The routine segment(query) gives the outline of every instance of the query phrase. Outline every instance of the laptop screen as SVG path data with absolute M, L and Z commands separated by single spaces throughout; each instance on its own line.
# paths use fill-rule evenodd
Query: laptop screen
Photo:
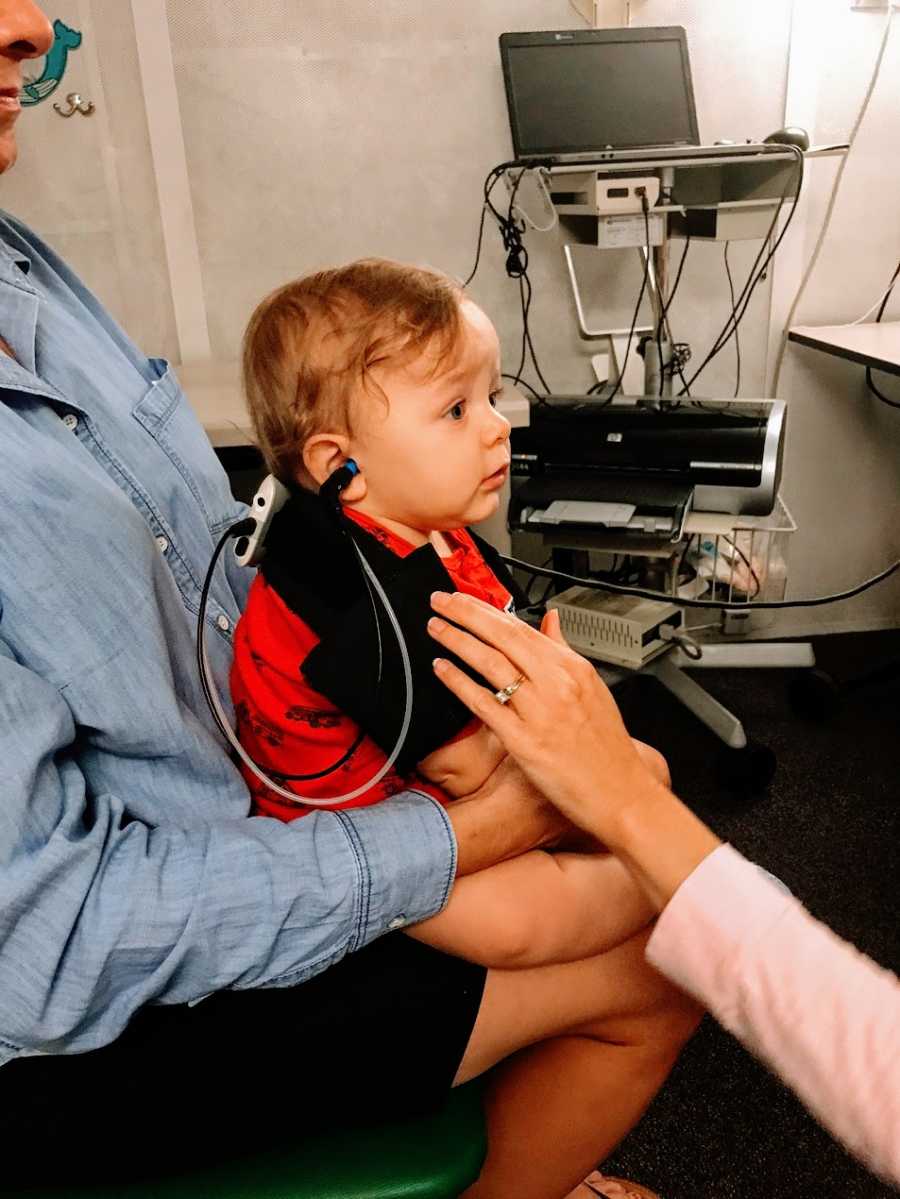
M 500 42 L 515 157 L 567 154 L 604 149 L 623 149 L 700 144 L 698 134 L 685 33 L 681 27 L 654 27 L 650 28 L 585 30 L 501 34 Z

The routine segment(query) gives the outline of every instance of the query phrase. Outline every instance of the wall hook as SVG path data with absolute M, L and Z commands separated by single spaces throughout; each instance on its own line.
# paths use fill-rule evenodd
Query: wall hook
M 84 116 L 89 116 L 93 114 L 95 110 L 95 104 L 91 101 L 86 101 L 77 93 L 69 93 L 66 98 L 68 106 L 68 110 L 64 109 L 58 102 L 54 102 L 53 107 L 56 112 L 61 116 L 65 118 L 70 118 L 77 112 Z

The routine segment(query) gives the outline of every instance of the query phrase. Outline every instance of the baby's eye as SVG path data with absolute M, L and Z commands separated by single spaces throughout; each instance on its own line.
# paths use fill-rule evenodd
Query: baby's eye
M 459 421 L 464 417 L 466 401 L 461 399 L 448 410 L 447 414 L 453 421 Z
M 490 393 L 489 397 L 489 401 L 492 407 L 496 408 L 499 401 L 503 394 L 504 389 L 501 387 Z

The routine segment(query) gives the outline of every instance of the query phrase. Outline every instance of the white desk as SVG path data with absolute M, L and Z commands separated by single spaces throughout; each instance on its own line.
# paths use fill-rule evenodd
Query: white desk
M 213 446 L 218 449 L 253 446 L 255 442 L 243 395 L 239 361 L 211 361 L 186 364 L 176 367 L 176 372 L 185 393 L 201 422 Z M 508 385 L 498 407 L 514 428 L 529 424 L 529 405 L 526 397 Z
M 900 321 L 870 322 L 846 326 L 796 327 L 791 329 L 788 336 L 791 341 L 891 374 L 900 375 Z

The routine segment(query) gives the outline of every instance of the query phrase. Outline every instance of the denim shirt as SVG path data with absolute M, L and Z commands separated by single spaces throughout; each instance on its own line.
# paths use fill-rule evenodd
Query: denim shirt
M 0 332 L 17 359 L 0 354 L 0 963 L 0 1064 L 22 1054 L 80 1052 L 112 1041 L 141 1004 L 193 1002 L 217 989 L 291 985 L 303 981 L 386 931 L 432 915 L 446 900 L 455 870 L 455 845 L 447 816 L 430 798 L 412 792 L 367 810 L 314 813 L 290 824 L 248 816 L 249 796 L 206 707 L 194 658 L 200 589 L 217 540 L 244 511 L 231 496 L 224 474 L 166 362 L 145 358 L 54 253 L 21 224 L 0 214 Z M 227 699 L 232 633 L 251 579 L 227 548 L 214 575 L 206 615 L 209 656 L 219 691 Z

